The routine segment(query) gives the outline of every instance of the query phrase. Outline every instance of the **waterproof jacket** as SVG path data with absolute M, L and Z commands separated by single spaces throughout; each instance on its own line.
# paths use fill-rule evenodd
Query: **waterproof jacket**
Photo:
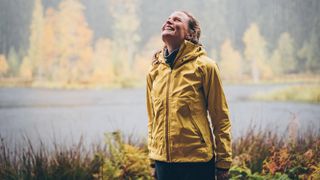
M 180 48 L 173 64 L 172 68 L 165 62 L 163 50 L 156 54 L 154 62 L 147 76 L 147 91 L 148 133 L 148 141 L 149 157 L 154 160 L 169 162 L 206 162 L 210 160 L 215 156 L 216 163 L 216 167 L 221 168 L 230 168 L 231 160 L 231 138 L 230 134 L 231 126 L 229 118 L 229 112 L 225 96 L 223 91 L 218 68 L 215 62 L 206 56 L 206 53 L 202 46 L 196 45 L 188 41 L 184 41 Z

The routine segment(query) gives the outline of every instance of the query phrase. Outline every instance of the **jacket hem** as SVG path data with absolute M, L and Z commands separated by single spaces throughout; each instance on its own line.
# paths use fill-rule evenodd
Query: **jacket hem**
M 166 157 L 164 156 L 157 155 L 152 153 L 150 153 L 149 156 L 150 159 L 157 161 L 167 162 L 178 163 L 196 162 L 207 162 L 211 160 L 213 160 L 211 159 L 215 157 L 214 156 L 213 154 L 209 155 L 205 158 L 199 157 L 182 157 L 176 158 L 172 157 L 171 161 L 167 161 Z

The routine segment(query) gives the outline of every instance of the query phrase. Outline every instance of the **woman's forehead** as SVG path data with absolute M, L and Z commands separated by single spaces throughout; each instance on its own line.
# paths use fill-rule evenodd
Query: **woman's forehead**
M 169 18 L 178 17 L 184 20 L 188 20 L 188 16 L 184 13 L 180 11 L 176 11 L 172 13 L 169 17 Z

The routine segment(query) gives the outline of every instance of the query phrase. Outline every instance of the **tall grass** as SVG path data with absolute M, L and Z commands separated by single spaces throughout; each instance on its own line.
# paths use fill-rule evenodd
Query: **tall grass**
M 136 139 L 132 136 L 124 138 L 120 132 L 116 132 L 106 134 L 105 145 L 95 144 L 90 147 L 86 146 L 82 138 L 77 143 L 70 145 L 63 145 L 52 142 L 53 148 L 49 148 L 48 144 L 41 141 L 37 147 L 31 143 L 30 139 L 26 138 L 25 141 L 27 145 L 23 147 L 10 148 L 9 144 L 4 138 L 0 138 L 0 179 L 45 179 L 49 180 L 53 179 L 57 180 L 62 179 L 112 179 L 152 179 L 147 152 L 146 141 L 142 139 Z M 288 128 L 288 136 L 280 136 L 272 131 L 259 129 L 252 127 L 239 138 L 233 141 L 233 166 L 230 171 L 232 179 L 320 179 L 320 134 L 318 129 L 311 128 L 307 131 L 301 132 L 290 132 L 298 130 Z
M 10 149 L 8 144 L 3 137 L 0 141 L 0 179 L 46 179 L 50 180 L 57 179 L 94 179 L 94 174 L 98 173 L 102 162 L 103 161 L 92 154 L 105 152 L 104 147 L 97 145 L 91 150 L 89 150 L 84 147 L 84 143 L 81 138 L 77 144 L 68 147 L 53 143 L 53 150 L 51 150 L 42 142 L 36 147 L 31 143 L 30 139 L 26 138 L 27 146 L 23 147 L 16 146 L 14 149 Z
M 127 137 L 126 142 L 119 132 L 115 132 L 106 134 L 105 145 L 95 144 L 89 148 L 85 144 L 82 137 L 77 144 L 67 146 L 52 142 L 53 149 L 50 149 L 49 146 L 41 141 L 38 146 L 32 145 L 30 138 L 25 138 L 26 146 L 22 147 L 17 146 L 12 150 L 9 144 L 4 138 L 0 138 L 0 179 L 10 180 L 23 179 L 66 180 L 70 179 L 75 180 L 106 179 L 151 179 L 150 172 L 151 172 L 145 144 L 141 139 L 136 139 L 132 136 Z
M 276 90 L 268 93 L 265 93 L 261 94 L 261 93 L 253 95 L 253 99 L 263 100 L 270 101 L 292 101 L 301 102 L 316 103 L 320 103 L 320 85 L 302 85 L 298 86 L 295 86 L 287 87 L 283 89 Z

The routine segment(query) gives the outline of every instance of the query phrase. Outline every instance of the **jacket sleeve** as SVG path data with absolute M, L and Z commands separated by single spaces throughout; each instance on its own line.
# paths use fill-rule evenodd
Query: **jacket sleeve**
M 213 132 L 215 141 L 215 145 L 216 145 L 214 150 L 216 155 L 216 167 L 218 168 L 229 169 L 231 165 L 232 160 L 231 137 L 231 125 L 229 117 L 229 112 L 228 107 L 222 86 L 222 83 L 220 77 L 219 70 L 215 62 L 211 62 L 207 64 L 204 72 L 203 86 L 207 105 L 207 107 L 213 128 Z
M 152 80 L 149 74 L 147 75 L 146 90 L 146 102 L 148 118 L 148 147 L 149 147 L 151 140 L 151 136 L 152 124 L 154 115 L 153 112 L 154 114 L 153 107 L 151 97 L 152 81 Z

